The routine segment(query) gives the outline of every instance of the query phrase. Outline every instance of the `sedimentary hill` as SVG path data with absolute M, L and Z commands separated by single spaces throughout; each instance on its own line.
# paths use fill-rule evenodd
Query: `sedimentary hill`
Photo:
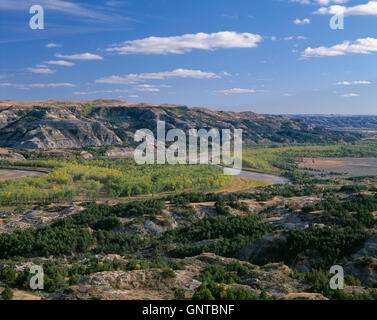
M 90 101 L 67 101 L 55 100 L 40 102 L 16 101 L 0 101 L 0 147 L 7 147 L 21 149 L 77 148 L 87 146 L 126 145 L 134 142 L 133 137 L 136 130 L 146 128 L 155 131 L 157 120 L 166 121 L 167 129 L 178 128 L 187 131 L 192 128 L 243 129 L 243 136 L 244 142 L 257 144 L 274 143 L 312 143 L 354 141 L 360 138 L 360 134 L 329 130 L 318 125 L 299 119 L 261 115 L 251 112 L 243 112 L 215 111 L 203 108 L 190 108 L 186 106 L 174 105 L 159 105 L 143 103 L 134 104 L 118 100 L 101 99 Z

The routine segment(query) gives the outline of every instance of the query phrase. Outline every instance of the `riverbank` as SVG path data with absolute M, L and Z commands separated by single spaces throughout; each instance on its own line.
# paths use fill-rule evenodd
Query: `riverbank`
M 16 179 L 27 177 L 31 177 L 38 176 L 45 174 L 46 174 L 46 172 L 38 171 L 26 170 L 14 169 L 10 169 L 0 168 L 0 181 L 2 181 Z

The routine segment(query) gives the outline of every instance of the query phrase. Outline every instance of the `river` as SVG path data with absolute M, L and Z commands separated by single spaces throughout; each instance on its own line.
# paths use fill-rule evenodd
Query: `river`
M 237 175 L 238 170 L 230 168 L 227 169 L 231 172 L 234 171 L 237 176 L 248 178 L 253 178 L 262 180 L 275 184 L 282 184 L 280 185 L 291 183 L 288 179 L 283 177 L 270 174 L 267 174 L 249 171 L 241 170 L 242 171 L 238 174 Z

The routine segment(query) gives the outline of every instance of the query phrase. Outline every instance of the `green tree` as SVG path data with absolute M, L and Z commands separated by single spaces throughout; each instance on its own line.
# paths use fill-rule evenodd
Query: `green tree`
M 183 288 L 178 287 L 174 289 L 174 296 L 176 300 L 184 300 L 185 298 L 185 294 L 186 290 Z
M 1 272 L 1 277 L 4 281 L 8 282 L 12 282 L 16 281 L 16 280 L 18 276 L 17 272 L 12 268 L 8 267 L 5 267 Z
M 192 298 L 192 300 L 215 300 L 211 292 L 205 285 L 202 285 L 196 289 Z
M 4 289 L 1 294 L 2 299 L 5 300 L 9 300 L 13 299 L 14 294 L 13 293 L 11 289 L 6 285 L 4 288 Z
M 162 275 L 163 279 L 169 279 L 174 278 L 176 277 L 176 273 L 170 268 L 166 268 L 162 271 Z

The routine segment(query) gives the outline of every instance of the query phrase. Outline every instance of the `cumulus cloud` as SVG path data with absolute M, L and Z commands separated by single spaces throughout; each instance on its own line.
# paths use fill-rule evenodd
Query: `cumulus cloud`
M 46 46 L 46 48 L 54 48 L 62 46 L 60 44 L 52 43 L 48 43 Z
M 377 51 L 377 39 L 369 37 L 367 38 L 358 39 L 354 42 L 348 41 L 344 41 L 343 43 L 330 47 L 325 47 L 323 46 L 315 48 L 308 47 L 302 54 L 303 57 L 315 57 L 336 56 L 340 56 L 352 53 L 355 54 L 370 54 Z
M 200 70 L 180 69 L 175 69 L 177 70 L 154 73 L 129 74 L 123 76 L 118 76 L 114 75 L 96 80 L 96 83 L 119 84 L 132 84 L 143 81 L 148 80 L 160 80 L 168 78 L 187 78 L 204 79 L 219 78 L 219 75 L 211 72 L 204 72 Z
M 325 15 L 329 15 L 344 14 L 345 16 L 358 15 L 377 15 L 377 1 L 369 1 L 368 3 L 349 7 L 342 6 L 338 5 L 334 5 L 329 7 L 322 7 L 318 9 L 315 13 Z
M 54 55 L 56 56 L 55 57 L 64 59 L 73 60 L 103 60 L 103 57 L 99 55 L 88 53 L 77 54 L 69 55 L 63 55 L 58 53 Z
M 298 19 L 296 19 L 292 22 L 297 25 L 299 25 L 310 24 L 311 20 L 307 18 L 301 19 L 303 20 L 296 18 Z
M 231 31 L 226 31 L 222 32 L 208 34 L 206 33 L 188 34 L 179 36 L 163 37 L 153 37 L 155 36 L 137 40 L 126 41 L 120 45 L 108 48 L 107 51 L 112 52 L 116 52 L 120 54 L 133 54 L 137 53 L 154 54 L 182 54 L 196 49 L 201 50 L 213 50 L 223 48 L 254 48 L 258 46 L 258 43 L 262 41 L 262 37 L 260 35 L 249 33 L 239 33 Z
M 259 92 L 258 90 L 251 89 L 233 88 L 232 89 L 228 89 L 216 91 L 217 92 L 225 95 L 236 94 L 251 94 Z
M 357 80 L 359 81 L 345 81 L 337 82 L 336 85 L 342 85 L 346 86 L 355 85 L 369 85 L 373 84 L 369 81 L 361 80 Z
M 48 68 L 27 68 L 26 70 L 32 73 L 43 74 L 53 74 L 57 71 L 55 70 L 53 70 Z
M 69 66 L 74 66 L 75 64 L 75 63 L 62 60 L 49 60 L 51 61 L 47 61 L 44 63 L 52 65 L 64 66 L 71 67 Z

